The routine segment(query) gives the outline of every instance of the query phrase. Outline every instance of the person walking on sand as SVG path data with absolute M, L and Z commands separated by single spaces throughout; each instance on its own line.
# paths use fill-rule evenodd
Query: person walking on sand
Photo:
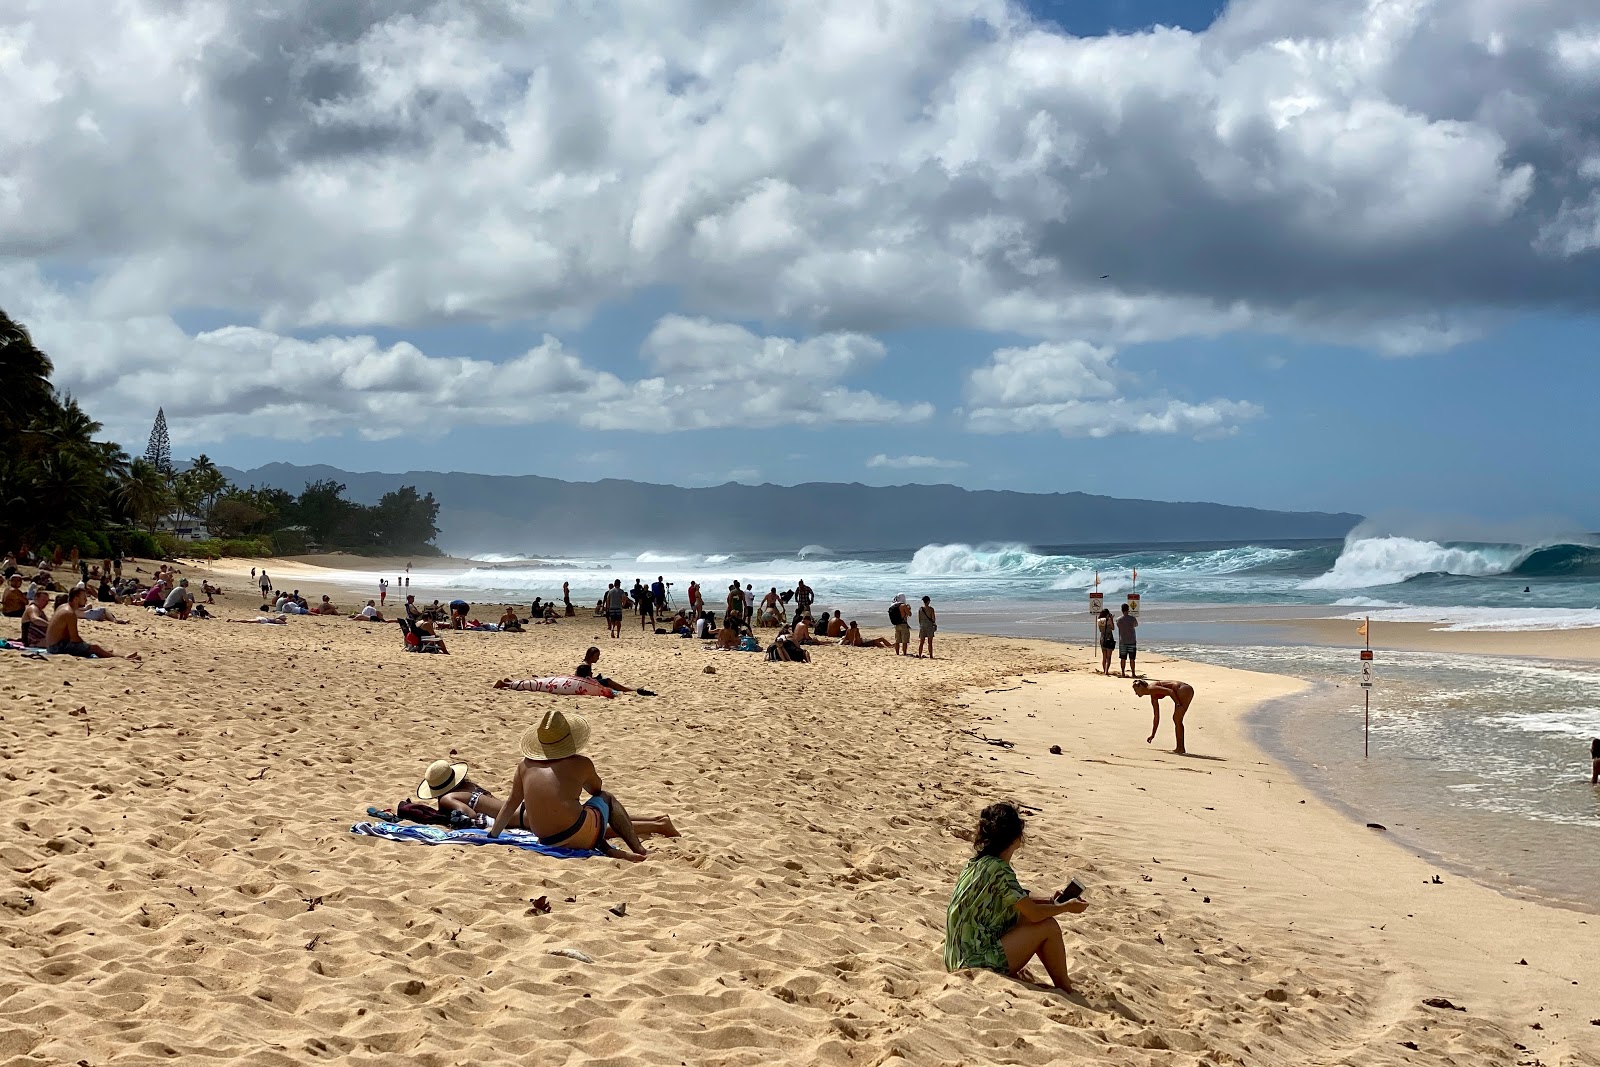
M 638 862 L 648 857 L 639 835 L 645 832 L 679 836 L 669 817 L 641 817 L 635 822 L 612 792 L 607 792 L 591 759 L 581 754 L 591 736 L 589 723 L 579 712 L 548 711 L 538 725 L 525 730 L 518 745 L 523 758 L 515 772 L 508 798 L 496 816 L 487 836 L 495 839 L 508 827 L 530 831 L 545 845 L 582 850 L 596 850 L 609 857 Z M 609 844 L 609 835 L 620 838 L 630 851 L 625 852 Z
M 937 629 L 936 614 L 931 605 L 930 597 L 925 595 L 922 599 L 922 605 L 918 610 L 919 646 L 918 658 L 923 658 L 924 646 L 926 647 L 927 658 L 934 658 L 933 646 L 934 638 Z
M 1102 661 L 1102 674 L 1108 676 L 1110 663 L 1117 646 L 1117 640 L 1115 622 L 1109 609 L 1102 608 L 1098 616 L 1097 625 Z
M 910 609 L 904 594 L 896 594 L 889 609 L 889 616 L 894 632 L 894 649 L 896 655 L 909 655 L 910 625 L 909 627 Z
M 273 585 L 267 573 L 263 567 L 260 574 L 258 585 L 263 601 L 267 600 L 270 594 Z
M 608 589 L 604 597 L 604 608 L 607 620 L 609 637 L 620 639 L 623 615 L 628 603 L 628 597 L 621 585 L 621 579 L 616 579 Z
M 1025 823 L 1018 808 L 1011 802 L 997 802 L 982 810 L 974 839 L 974 856 L 963 868 L 947 910 L 947 930 L 944 959 L 947 970 L 988 969 L 1019 979 L 1026 965 L 1037 955 L 1055 986 L 1063 992 L 1072 992 L 1063 937 L 1056 915 L 1084 913 L 1088 906 L 1081 898 L 1058 904 L 1053 897 L 1032 895 L 1020 885 L 1010 861 L 1025 841 Z
M 1133 683 L 1133 690 L 1136 695 L 1150 698 L 1153 710 L 1152 732 L 1147 739 L 1147 744 L 1153 742 L 1159 728 L 1161 698 L 1168 697 L 1173 701 L 1172 719 L 1176 741 L 1175 754 L 1186 755 L 1184 718 L 1196 693 L 1190 684 L 1179 681 L 1156 681 L 1138 680 Z
M 1115 620 L 1119 646 L 1119 677 L 1126 677 L 1126 672 L 1131 670 L 1137 678 L 1136 658 L 1137 652 L 1136 632 L 1139 620 L 1132 615 L 1128 603 L 1123 603 L 1121 610 L 1121 615 Z

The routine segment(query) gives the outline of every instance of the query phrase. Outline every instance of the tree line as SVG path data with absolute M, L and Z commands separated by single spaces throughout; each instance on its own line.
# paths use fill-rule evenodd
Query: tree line
M 0 458 L 0 548 L 77 548 L 88 557 L 121 554 L 145 556 L 294 554 L 315 549 L 375 553 L 436 554 L 438 502 L 408 486 L 386 494 L 373 506 L 344 499 L 345 486 L 332 480 L 308 483 L 298 496 L 279 489 L 235 486 L 204 453 L 179 472 L 172 468 L 163 413 L 159 413 L 146 454 L 134 459 L 116 442 L 97 440 L 102 429 L 71 396 L 52 385 L 53 364 L 21 323 L 0 312 Z M 205 543 L 180 542 L 170 531 L 187 519 L 199 520 L 213 538 Z

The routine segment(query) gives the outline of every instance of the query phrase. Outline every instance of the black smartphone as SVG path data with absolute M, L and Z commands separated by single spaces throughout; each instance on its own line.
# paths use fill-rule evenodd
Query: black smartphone
M 1054 897 L 1054 903 L 1063 904 L 1081 897 L 1084 892 L 1084 887 L 1075 877 L 1069 884 Z

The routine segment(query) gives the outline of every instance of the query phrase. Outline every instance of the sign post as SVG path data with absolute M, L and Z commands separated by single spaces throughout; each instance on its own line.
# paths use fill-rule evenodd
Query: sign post
M 1098 655 L 1099 641 L 1099 614 L 1103 607 L 1103 595 L 1096 589 L 1089 596 L 1089 611 L 1091 619 L 1091 649 L 1093 655 Z
M 1373 653 L 1370 647 L 1370 638 L 1367 647 L 1361 650 L 1360 655 L 1361 674 L 1360 683 L 1364 698 L 1364 758 L 1370 758 L 1370 695 L 1373 684 L 1372 677 Z M 1370 622 L 1368 619 L 1362 626 L 1362 635 L 1366 636 Z

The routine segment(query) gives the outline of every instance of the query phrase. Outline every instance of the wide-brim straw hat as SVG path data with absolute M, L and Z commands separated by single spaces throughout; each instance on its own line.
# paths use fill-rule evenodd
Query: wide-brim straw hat
M 536 760 L 554 760 L 576 755 L 586 747 L 590 737 L 590 726 L 585 717 L 576 711 L 568 712 L 554 710 L 545 714 L 538 725 L 528 728 L 523 734 L 519 743 L 520 752 L 526 758 Z
M 465 763 L 452 764 L 442 759 L 429 764 L 424 778 L 417 788 L 416 794 L 421 799 L 430 800 L 453 791 L 467 777 L 468 767 Z

